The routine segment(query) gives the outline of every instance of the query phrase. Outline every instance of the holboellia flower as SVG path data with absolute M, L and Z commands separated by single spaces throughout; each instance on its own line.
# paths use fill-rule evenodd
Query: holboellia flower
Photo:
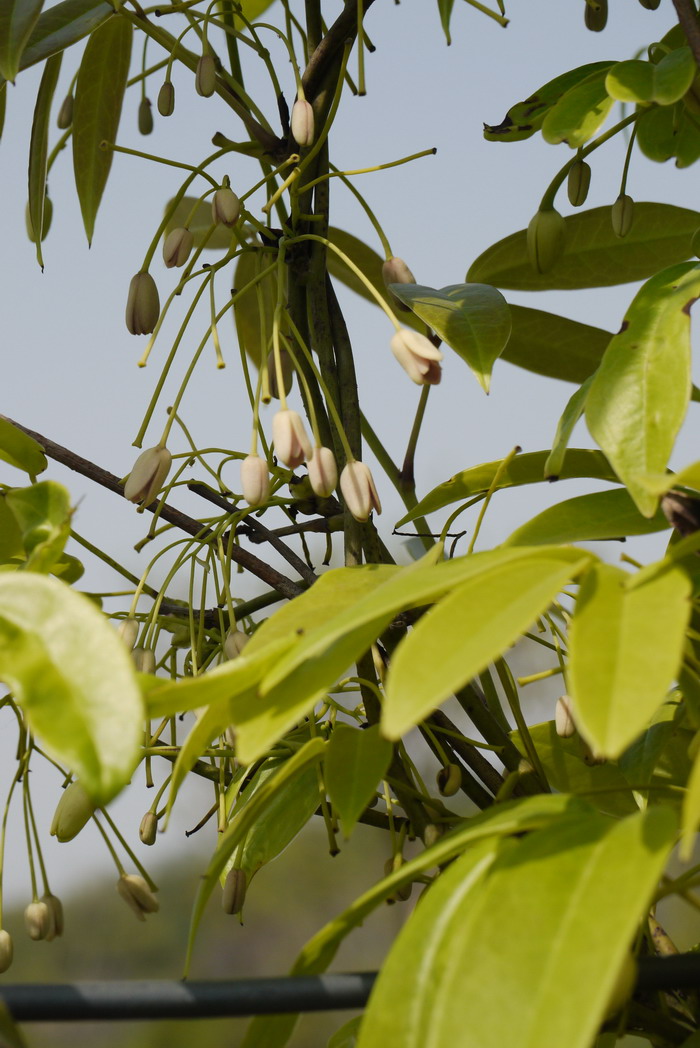
M 69 785 L 63 792 L 56 808 L 50 828 L 50 834 L 56 837 L 59 842 L 64 843 L 73 839 L 80 831 L 93 815 L 95 808 L 81 783 L 76 780 Z
M 119 893 L 140 920 L 145 921 L 147 914 L 156 912 L 160 909 L 158 901 L 146 882 L 141 876 L 134 874 L 121 874 L 116 886 Z
M 292 135 L 296 143 L 301 147 L 310 147 L 314 140 L 314 113 L 311 104 L 305 99 L 297 98 L 292 109 L 291 120 L 291 129 Z
M 342 494 L 348 509 L 356 520 L 363 522 L 367 520 L 372 510 L 381 513 L 381 503 L 370 471 L 367 465 L 360 461 L 347 462 L 340 476 L 340 486 Z
M 337 467 L 334 455 L 330 448 L 321 446 L 314 448 L 312 457 L 307 462 L 307 468 L 312 489 L 316 495 L 326 498 L 330 496 L 336 488 L 338 481 Z
M 288 409 L 284 409 L 277 412 L 273 418 L 273 436 L 275 452 L 279 460 L 292 469 L 297 467 L 312 457 L 313 449 L 305 430 L 302 419 L 297 412 Z
M 188 259 L 193 245 L 194 239 L 192 232 L 184 227 L 179 227 L 172 230 L 165 239 L 163 246 L 163 259 L 167 268 L 180 267 L 184 266 Z
M 240 200 L 230 187 L 224 186 L 216 191 L 212 199 L 212 217 L 215 224 L 220 223 L 228 227 L 234 226 L 239 218 L 241 209 Z
M 260 456 L 250 454 L 241 462 L 241 484 L 243 496 L 250 507 L 255 507 L 263 504 L 267 498 L 270 486 L 267 464 Z
M 146 271 L 140 271 L 131 279 L 126 308 L 126 324 L 130 333 L 136 335 L 152 333 L 156 325 L 160 314 L 160 307 L 158 291 L 153 277 Z
M 443 355 L 426 336 L 407 328 L 399 328 L 391 339 L 391 348 L 394 355 L 412 380 L 418 384 L 439 384 L 441 377 L 440 361 L 443 359 Z
M 166 447 L 159 445 L 143 452 L 137 460 L 125 483 L 124 490 L 125 497 L 130 501 L 146 506 L 151 504 L 160 490 L 171 466 L 172 456 Z

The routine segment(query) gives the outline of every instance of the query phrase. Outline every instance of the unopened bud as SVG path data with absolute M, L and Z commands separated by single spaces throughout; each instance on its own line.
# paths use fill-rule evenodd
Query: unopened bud
M 440 793 L 444 796 L 452 796 L 457 793 L 462 784 L 462 770 L 460 766 L 454 763 L 450 763 L 440 769 L 437 775 L 437 783 Z
M 399 901 L 407 901 L 410 897 L 412 890 L 412 882 L 408 882 L 395 890 L 385 901 L 390 905 Z M 405 861 L 401 853 L 396 853 L 393 857 L 387 860 L 384 865 L 384 871 L 386 877 L 402 867 Z
M 389 287 L 392 283 L 415 284 L 416 280 L 412 272 L 404 260 L 397 256 L 392 256 L 383 263 L 382 268 L 382 275 L 385 286 Z
M 214 92 L 216 88 L 216 65 L 213 55 L 209 53 L 205 53 L 200 58 L 196 67 L 195 80 L 195 87 L 198 94 L 204 97 L 210 97 Z
M 338 474 L 336 462 L 332 450 L 326 447 L 321 446 L 314 448 L 312 457 L 307 461 L 307 466 L 310 483 L 315 494 L 326 499 L 332 494 L 338 484 Z
M 311 104 L 305 99 L 297 98 L 292 108 L 291 121 L 291 130 L 292 136 L 298 145 L 305 148 L 311 146 L 314 140 L 314 113 Z
M 64 843 L 75 838 L 92 816 L 95 811 L 95 807 L 81 783 L 76 780 L 69 785 L 63 792 L 57 805 L 50 828 L 50 834 L 56 837 L 59 842 Z
M 585 8 L 585 26 L 590 30 L 596 32 L 602 31 L 605 27 L 607 23 L 608 13 L 608 0 L 587 0 Z
M 74 96 L 70 92 L 64 99 L 59 109 L 56 120 L 57 127 L 62 130 L 66 130 L 71 126 L 73 118 L 74 102 Z
M 191 231 L 184 227 L 179 227 L 172 230 L 164 240 L 163 249 L 163 259 L 167 268 L 180 267 L 184 266 L 188 259 L 194 243 L 194 237 Z
M 572 206 L 579 207 L 583 205 L 587 197 L 589 189 L 591 177 L 591 167 L 586 161 L 580 160 L 574 163 L 570 169 L 568 174 L 567 187 L 568 197 Z
M 154 500 L 161 489 L 171 467 L 172 457 L 167 448 L 161 445 L 148 449 L 139 456 L 124 484 L 124 497 L 134 503 L 149 506 Z
M 557 735 L 562 738 L 568 738 L 572 736 L 576 733 L 576 726 L 573 717 L 571 697 L 567 695 L 562 695 L 557 701 L 555 711 L 555 726 Z
M 11 936 L 6 930 L 2 929 L 0 932 L 0 974 L 8 970 L 12 963 L 13 957 L 13 944 Z
M 249 506 L 254 507 L 264 504 L 267 499 L 270 487 L 269 474 L 266 461 L 256 454 L 251 454 L 241 461 L 241 485 L 243 496 Z
M 407 328 L 401 328 L 396 331 L 391 340 L 391 348 L 394 355 L 414 383 L 419 384 L 438 385 L 441 380 L 441 370 L 440 363 L 444 356 L 425 335 Z
M 216 191 L 212 199 L 212 219 L 215 224 L 222 224 L 228 227 L 233 227 L 239 219 L 241 209 L 240 200 L 230 187 L 224 186 Z
M 154 844 L 157 836 L 158 820 L 155 812 L 149 810 L 143 817 L 140 824 L 139 833 L 139 837 L 142 843 L 150 846 Z
M 611 209 L 611 218 L 613 231 L 617 237 L 624 238 L 629 232 L 633 221 L 634 201 L 630 196 L 625 194 L 618 197 Z
M 139 628 L 139 623 L 133 617 L 129 616 L 121 622 L 117 630 L 118 634 L 121 638 L 128 650 L 132 651 L 137 640 Z
M 157 100 L 157 106 L 159 113 L 164 117 L 170 117 L 174 111 L 175 101 L 175 92 L 173 84 L 170 80 L 166 80 L 161 86 Z
M 310 459 L 313 453 L 313 449 L 305 430 L 302 419 L 297 412 L 287 409 L 277 411 L 273 419 L 273 438 L 276 457 L 291 469 L 298 467 L 301 463 Z
M 46 905 L 49 916 L 49 930 L 45 937 L 46 941 L 52 941 L 53 939 L 62 935 L 64 930 L 64 920 L 63 907 L 59 898 L 49 892 L 44 894 L 41 901 Z
M 149 674 L 155 674 L 156 663 L 155 654 L 153 650 L 149 648 L 139 647 L 135 647 L 132 651 L 132 657 L 135 668 L 138 672 Z
M 138 115 L 137 119 L 139 132 L 143 135 L 148 135 L 152 133 L 154 127 L 154 123 L 152 111 L 152 105 L 151 100 L 144 96 L 141 100 L 138 109 Z
M 367 520 L 373 509 L 380 515 L 381 511 L 381 504 L 370 470 L 364 462 L 354 460 L 346 464 L 340 476 L 340 488 L 347 507 L 352 516 L 361 523 Z
M 146 882 L 141 876 L 133 874 L 121 874 L 116 886 L 118 892 L 139 919 L 144 922 L 147 914 L 159 911 L 159 905 L 158 901 Z
M 36 901 L 31 903 L 25 908 L 24 915 L 25 926 L 29 935 L 32 940 L 37 941 L 46 939 L 50 929 L 51 924 L 51 920 L 48 908 L 45 902 L 41 901 Z
M 234 627 L 227 631 L 223 644 L 223 653 L 228 660 L 234 659 L 240 655 L 250 639 L 244 632 Z
M 45 195 L 42 222 L 42 235 L 41 237 L 42 243 L 48 234 L 51 224 L 53 212 L 53 205 L 51 199 Z M 25 212 L 25 222 L 27 235 L 31 243 L 36 243 L 36 238 L 31 218 L 29 206 L 28 203 Z
M 246 881 L 246 874 L 242 869 L 232 868 L 228 873 L 225 879 L 222 894 L 222 907 L 225 913 L 233 915 L 240 913 L 244 904 L 247 886 Z
M 566 234 L 566 228 L 564 219 L 556 210 L 551 208 L 547 210 L 539 210 L 533 217 L 528 227 L 527 234 L 527 252 L 532 265 L 538 273 L 542 274 L 551 269 L 563 252 Z
M 160 313 L 160 307 L 158 291 L 153 277 L 146 271 L 140 271 L 131 280 L 128 294 L 126 310 L 126 325 L 130 333 L 135 335 L 150 334 L 156 326 Z
M 426 824 L 423 834 L 423 842 L 426 848 L 433 846 L 442 837 L 443 832 L 439 826 L 433 823 Z
M 295 369 L 289 354 L 282 346 L 280 349 L 280 362 L 285 395 L 290 393 L 293 385 L 294 371 Z M 269 380 L 270 394 L 276 399 L 280 399 L 277 370 L 274 357 L 274 351 L 270 351 L 267 360 L 267 367 Z

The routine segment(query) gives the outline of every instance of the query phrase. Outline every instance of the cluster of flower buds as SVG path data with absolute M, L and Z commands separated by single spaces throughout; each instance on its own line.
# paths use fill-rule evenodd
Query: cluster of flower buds
M 92 816 L 95 811 L 95 807 L 81 783 L 76 779 L 63 792 L 57 805 L 50 828 L 50 834 L 56 837 L 59 842 L 64 843 L 75 838 Z
M 141 876 L 133 874 L 121 874 L 116 886 L 118 892 L 135 914 L 139 920 L 145 921 L 147 914 L 158 912 L 159 908 L 158 901 L 146 882 Z
M 315 131 L 314 124 L 314 113 L 311 104 L 304 98 L 297 98 L 293 106 L 291 116 L 291 132 L 296 144 L 303 148 L 308 148 L 313 144 Z
M 422 385 L 426 384 L 435 385 L 441 382 L 441 370 L 440 363 L 444 356 L 425 335 L 407 328 L 398 328 L 391 340 L 391 348 L 394 355 L 414 383 Z
M 155 329 L 160 313 L 160 306 L 158 290 L 154 280 L 148 271 L 142 270 L 131 279 L 128 296 L 125 316 L 127 329 L 133 335 L 150 334 Z
M 185 227 L 176 227 L 166 236 L 163 246 L 163 260 L 167 268 L 180 267 L 184 266 L 188 259 L 194 243 L 194 237 L 191 231 Z
M 530 222 L 527 231 L 527 250 L 530 261 L 537 272 L 541 274 L 546 272 L 552 268 L 563 252 L 566 235 L 565 221 L 559 212 L 552 208 L 544 210 L 538 210 Z
M 146 507 L 152 503 L 161 489 L 171 467 L 172 457 L 167 448 L 162 445 L 158 445 L 143 452 L 138 458 L 124 484 L 124 495 L 129 501 Z
M 632 226 L 634 205 L 633 199 L 628 195 L 619 195 L 611 209 L 611 218 L 613 231 L 618 238 L 624 238 L 629 232 Z
M 340 488 L 347 507 L 354 518 L 360 522 L 367 521 L 371 512 L 381 513 L 381 504 L 370 470 L 364 462 L 354 460 L 347 463 L 340 475 Z
M 156 664 L 155 652 L 150 648 L 138 647 L 134 647 L 132 651 L 132 657 L 136 670 L 141 673 L 150 674 L 155 674 Z

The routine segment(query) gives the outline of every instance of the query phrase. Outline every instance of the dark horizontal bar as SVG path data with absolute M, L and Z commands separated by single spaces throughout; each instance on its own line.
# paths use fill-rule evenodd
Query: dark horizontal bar
M 177 1018 L 206 1018 L 363 1008 L 377 973 L 360 973 L 202 982 L 151 980 L 81 982 L 70 984 L 0 984 L 0 996 L 15 1019 L 22 1022 L 64 1021 L 133 1020 Z

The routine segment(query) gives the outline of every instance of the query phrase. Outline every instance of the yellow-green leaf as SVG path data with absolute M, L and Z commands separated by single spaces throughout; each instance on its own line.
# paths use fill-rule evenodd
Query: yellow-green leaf
M 507 545 L 534 545 L 620 539 L 629 536 L 647 534 L 667 530 L 670 526 L 664 514 L 659 510 L 650 518 L 644 517 L 638 510 L 626 489 L 618 488 L 575 497 L 549 507 L 516 529 L 506 540 Z
M 606 70 L 602 69 L 594 72 L 588 77 L 568 90 L 546 115 L 542 125 L 542 134 L 546 142 L 554 144 L 565 142 L 573 149 L 577 149 L 590 139 L 604 121 L 613 103 L 606 90 L 605 82 Z
M 392 745 L 380 736 L 378 726 L 374 725 L 364 730 L 341 724 L 337 724 L 330 738 L 324 762 L 326 788 L 332 805 L 340 820 L 345 837 L 349 837 L 359 817 L 374 797 L 379 782 L 385 775 L 392 756 Z
M 47 466 L 47 460 L 42 447 L 35 439 L 16 427 L 7 419 L 0 417 L 0 459 L 21 470 L 33 477 L 45 470 Z
M 19 70 L 22 52 L 39 17 L 44 0 L 0 0 L 0 76 L 13 83 Z
M 43 269 L 42 237 L 35 232 L 44 229 L 48 148 L 48 135 L 51 105 L 62 61 L 62 54 L 60 53 L 47 60 L 41 80 L 34 112 L 30 144 L 28 183 L 28 197 L 29 221 L 34 232 L 38 263 Z

